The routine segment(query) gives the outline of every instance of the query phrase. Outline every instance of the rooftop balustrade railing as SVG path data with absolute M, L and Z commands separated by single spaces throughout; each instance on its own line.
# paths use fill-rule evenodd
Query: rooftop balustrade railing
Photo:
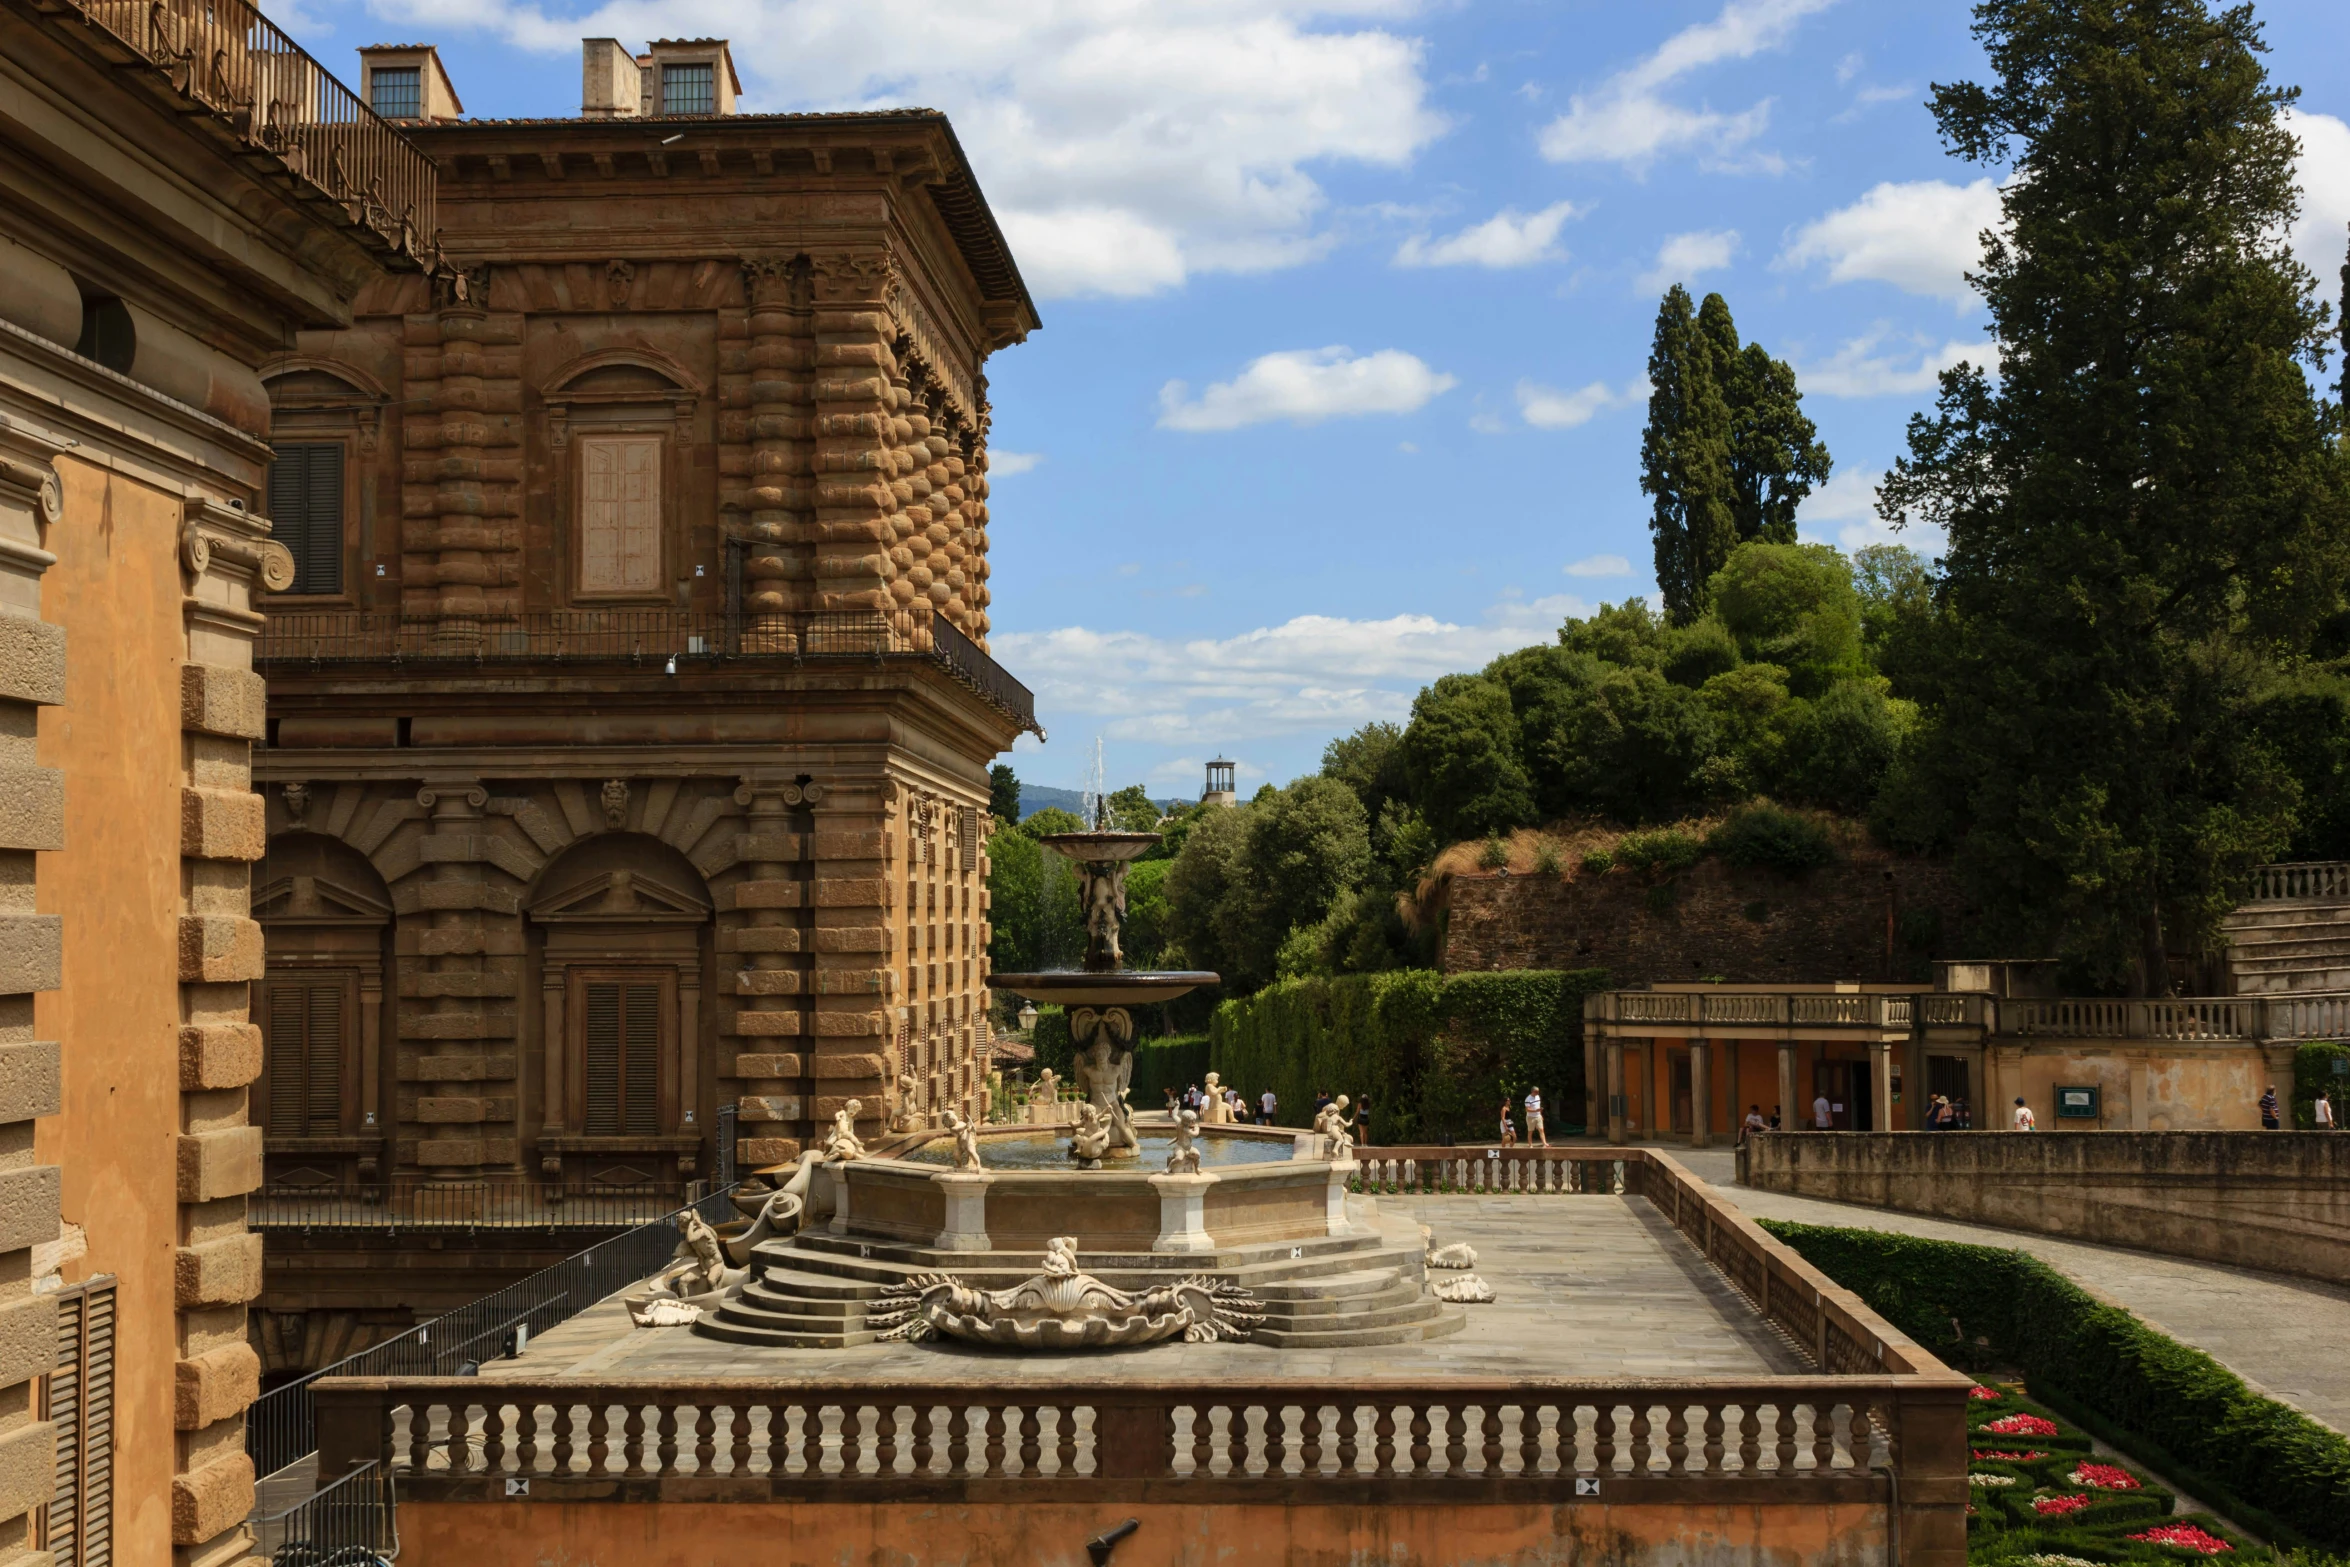
M 439 1182 L 424 1178 L 402 1178 L 350 1187 L 266 1186 L 248 1198 L 248 1225 L 257 1231 L 364 1231 L 368 1232 L 609 1228 L 629 1228 L 661 1219 L 698 1195 L 694 1190 L 674 1187 L 601 1187 L 520 1181 Z
M 1606 1034 L 1637 1037 L 1652 1028 L 1693 1036 L 1768 1028 L 1793 1038 L 1846 1031 L 1882 1035 L 1908 1034 L 1918 1029 L 1971 1029 L 1982 1035 L 2029 1038 L 2124 1039 L 2215 1045 L 2251 1041 L 2350 1039 L 2350 994 L 2159 998 L 1999 998 L 1984 994 L 1803 992 L 1742 992 L 1727 988 L 1716 992 L 1598 992 L 1585 999 L 1585 1019 Z
M 737 1217 L 724 1188 L 575 1254 L 512 1285 L 263 1395 L 246 1412 L 246 1444 L 258 1477 L 268 1477 L 318 1450 L 314 1386 L 323 1377 L 447 1376 L 502 1355 L 517 1353 L 534 1337 L 665 1266 L 673 1256 L 683 1215 L 694 1211 L 713 1224 Z
M 435 167 L 425 155 L 246 0 L 62 0 L 91 25 L 162 73 L 176 93 L 209 111 L 244 144 L 273 154 L 297 180 L 342 209 L 347 220 L 373 231 L 393 253 L 424 261 L 438 234 Z
M 624 666 L 648 671 L 712 669 L 724 666 L 883 665 L 896 658 L 929 663 L 1027 728 L 1036 728 L 1033 693 L 949 622 L 935 615 L 909 634 L 878 613 L 852 612 L 770 616 L 709 611 L 622 608 L 536 611 L 485 619 L 419 618 L 350 611 L 269 611 L 255 651 L 256 665 L 271 675 L 346 665 L 490 666 L 511 664 Z

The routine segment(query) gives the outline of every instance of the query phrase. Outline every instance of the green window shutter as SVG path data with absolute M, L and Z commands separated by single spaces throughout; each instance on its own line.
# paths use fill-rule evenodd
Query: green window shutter
M 628 987 L 626 1043 L 626 1129 L 631 1134 L 652 1134 L 658 1132 L 660 1020 L 659 1016 L 660 986 L 634 983 Z
M 341 592 L 345 447 L 339 442 L 281 444 L 275 448 L 268 478 L 268 500 L 274 540 L 286 546 L 294 557 L 296 572 L 291 592 L 301 594 Z
M 616 1136 L 621 1130 L 621 985 L 606 983 L 591 983 L 585 986 L 585 1130 L 588 1135 Z

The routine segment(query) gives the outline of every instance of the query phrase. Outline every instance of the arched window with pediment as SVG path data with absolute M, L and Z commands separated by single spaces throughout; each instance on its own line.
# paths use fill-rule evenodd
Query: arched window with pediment
M 525 905 L 537 964 L 542 1034 L 539 1153 L 543 1174 L 576 1185 L 653 1185 L 695 1172 L 704 1136 L 696 1114 L 701 1090 L 702 1001 L 712 925 L 712 897 L 700 874 L 676 849 L 648 835 L 615 831 L 583 839 L 541 871 Z
M 263 1126 L 268 1175 L 273 1184 L 320 1185 L 374 1180 L 381 1169 L 380 1049 L 386 951 L 393 915 L 393 898 L 375 867 L 352 846 L 324 835 L 298 831 L 272 839 L 254 878 L 253 910 L 264 931 L 265 969 L 253 1014 L 263 1034 L 263 1071 L 255 1090 L 253 1118 Z
M 698 382 L 674 360 L 645 350 L 608 350 L 568 365 L 542 394 L 548 435 L 566 490 L 570 537 L 569 596 L 574 602 L 667 603 L 682 550 L 680 465 L 701 390 Z

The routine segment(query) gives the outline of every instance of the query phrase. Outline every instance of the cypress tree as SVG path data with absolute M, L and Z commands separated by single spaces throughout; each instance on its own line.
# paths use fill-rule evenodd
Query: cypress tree
M 1650 361 L 1650 418 L 1643 445 L 1643 490 L 1653 497 L 1657 577 L 1669 618 L 1683 624 L 1704 611 L 1705 586 L 1739 544 L 1754 541 L 1794 543 L 1796 506 L 1831 470 L 1831 457 L 1802 410 L 1794 371 L 1758 344 L 1742 344 L 1728 305 L 1720 293 L 1709 294 L 1693 315 L 1687 290 L 1675 284 L 1660 305 Z
M 1961 866 L 2000 936 L 2064 957 L 2072 982 L 2155 995 L 2168 990 L 2166 947 L 2206 950 L 2252 865 L 2283 846 L 2293 824 L 2294 784 L 2249 725 L 2250 695 L 2338 603 L 2345 508 L 2335 409 L 2310 390 L 2328 341 L 2326 315 L 2286 239 L 2297 206 L 2296 143 L 2279 118 L 2296 93 L 2269 84 L 2249 5 L 2213 14 L 2198 0 L 1982 0 L 1974 21 L 1997 81 L 1934 87 L 1932 107 L 1945 142 L 1959 157 L 2012 170 L 1978 276 L 1999 345 L 1998 380 L 1974 365 L 1944 375 L 1936 413 L 1912 419 L 1908 450 L 1879 495 L 1886 516 L 1939 523 L 1948 533 L 1940 646 L 1923 678 L 1930 717 L 1911 763 L 1961 839 Z

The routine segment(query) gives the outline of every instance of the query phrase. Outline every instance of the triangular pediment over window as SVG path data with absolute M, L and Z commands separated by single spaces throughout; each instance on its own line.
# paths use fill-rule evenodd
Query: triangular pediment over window
M 264 882 L 253 894 L 253 916 L 264 921 L 335 923 L 357 922 L 382 923 L 392 918 L 392 906 L 367 892 L 324 877 L 295 873 Z
M 636 923 L 699 923 L 710 917 L 711 905 L 697 895 L 635 870 L 614 868 L 532 901 L 529 917 L 540 923 L 606 923 L 622 921 Z

